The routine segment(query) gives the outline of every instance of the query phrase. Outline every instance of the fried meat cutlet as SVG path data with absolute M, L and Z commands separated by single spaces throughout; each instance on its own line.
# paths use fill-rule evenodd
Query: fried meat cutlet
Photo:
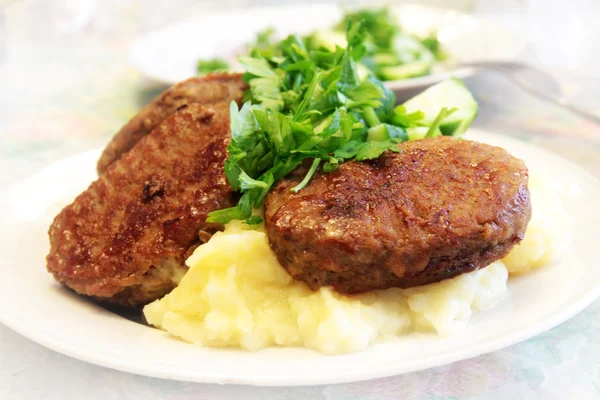
M 306 168 L 302 167 L 278 183 L 266 199 L 265 207 L 266 225 L 270 245 L 283 267 L 296 279 L 306 282 L 313 290 L 329 285 L 342 293 L 351 294 L 392 287 L 410 287 L 435 282 L 484 267 L 506 255 L 523 237 L 531 215 L 531 207 L 528 189 L 528 171 L 524 163 L 501 148 L 475 142 L 444 137 L 403 143 L 400 153 L 386 152 L 378 159 L 362 162 L 353 161 L 342 164 L 336 172 L 316 175 L 304 189 L 296 193 L 290 191 L 305 176 Z
M 47 268 L 57 280 L 79 293 L 112 303 L 128 306 L 142 305 L 159 298 L 171 291 L 186 270 L 184 260 L 198 244 L 207 240 L 214 232 L 222 229 L 222 225 L 206 222 L 207 214 L 212 211 L 235 205 L 235 199 L 223 171 L 229 138 L 229 104 L 222 103 L 214 105 L 190 104 L 177 111 L 114 163 L 106 172 L 57 216 L 49 229 L 51 247 L 47 259 Z
M 164 120 L 170 116 L 179 108 L 184 105 L 194 103 L 206 104 L 229 103 L 233 100 L 241 104 L 247 84 L 242 80 L 242 74 L 215 73 L 200 77 L 194 77 L 181 82 L 169 88 L 147 105 L 118 132 L 104 150 L 97 164 L 97 170 L 99 175 L 103 174 L 110 165 L 135 146 L 138 141 L 149 133 Z

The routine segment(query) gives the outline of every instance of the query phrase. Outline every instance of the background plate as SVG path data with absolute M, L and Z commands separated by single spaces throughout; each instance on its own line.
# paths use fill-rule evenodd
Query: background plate
M 384 377 L 450 363 L 502 348 L 536 335 L 564 321 L 591 303 L 600 293 L 600 273 L 596 252 L 600 210 L 593 199 L 600 199 L 600 182 L 577 166 L 553 154 L 517 140 L 471 129 L 469 138 L 499 145 L 526 161 L 531 169 L 542 170 L 563 184 L 565 206 L 574 219 L 572 252 L 561 262 L 518 278 L 510 279 L 506 296 L 491 309 L 473 316 L 469 328 L 455 337 L 445 338 L 432 334 L 411 334 L 371 347 L 364 352 L 339 356 L 325 356 L 309 350 L 292 348 L 273 348 L 258 352 L 194 347 L 159 331 L 116 315 L 57 285 L 45 270 L 45 256 L 48 250 L 47 228 L 54 216 L 95 178 L 95 164 L 100 151 L 87 152 L 54 164 L 5 193 L 0 201 L 2 276 L 0 283 L 0 321 L 28 338 L 57 351 L 88 362 L 129 372 L 162 378 L 203 382 L 279 386 L 329 384 Z
M 243 9 L 206 15 L 152 32 L 134 42 L 130 51 L 130 62 L 146 76 L 165 84 L 174 84 L 196 74 L 196 64 L 199 59 L 210 59 L 216 57 L 235 59 L 237 54 L 243 51 L 246 44 L 254 41 L 257 32 L 271 26 L 282 36 L 292 33 L 308 33 L 316 29 L 326 29 L 340 19 L 343 11 L 338 4 L 314 4 Z M 462 62 L 503 60 L 508 61 L 515 60 L 526 47 L 526 39 L 496 23 L 453 11 L 414 5 L 402 5 L 389 7 L 407 31 L 423 35 L 437 30 L 439 36 L 452 59 Z M 448 68 L 441 68 L 432 75 L 404 80 L 387 82 L 388 86 L 397 91 L 422 89 L 451 76 L 464 77 L 473 73 L 473 68 Z

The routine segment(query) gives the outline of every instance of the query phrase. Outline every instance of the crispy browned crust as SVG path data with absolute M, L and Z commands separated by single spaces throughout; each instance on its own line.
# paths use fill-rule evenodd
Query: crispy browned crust
M 162 123 L 120 159 L 111 165 L 103 175 L 56 217 L 49 231 L 51 248 L 47 258 L 47 269 L 58 280 L 81 294 L 128 306 L 144 304 L 163 296 L 176 285 L 171 275 L 185 271 L 184 260 L 186 252 L 223 226 L 205 222 L 208 212 L 235 205 L 235 200 L 223 170 L 229 136 L 229 104 L 223 103 L 212 106 L 192 104 L 178 111 Z
M 242 79 L 242 74 L 215 73 L 206 76 L 190 78 L 171 87 L 164 92 L 147 105 L 118 132 L 104 150 L 97 164 L 97 170 L 99 175 L 103 174 L 109 165 L 135 146 L 138 141 L 153 130 L 157 125 L 170 116 L 181 106 L 192 103 L 213 104 L 224 102 L 229 104 L 233 99 L 240 104 L 247 85 Z
M 314 290 L 322 286 L 330 285 L 340 292 L 351 294 L 392 287 L 411 287 L 438 281 L 486 266 L 503 257 L 522 239 L 531 215 L 531 206 L 527 187 L 528 172 L 524 163 L 508 154 L 504 149 L 475 142 L 441 137 L 405 143 L 401 153 L 387 152 L 378 159 L 368 162 L 349 162 L 341 165 L 337 172 L 315 176 L 306 188 L 295 194 L 289 190 L 302 179 L 305 172 L 303 168 L 281 181 L 267 197 L 265 213 L 269 241 L 280 262 L 293 277 L 306 283 Z

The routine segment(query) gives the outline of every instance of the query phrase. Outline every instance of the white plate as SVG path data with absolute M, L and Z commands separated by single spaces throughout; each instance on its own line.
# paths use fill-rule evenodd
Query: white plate
M 166 84 L 174 84 L 196 74 L 197 60 L 218 57 L 233 59 L 243 50 L 245 45 L 255 39 L 256 33 L 270 26 L 274 27 L 282 37 L 290 33 L 308 33 L 314 30 L 327 28 L 340 19 L 343 12 L 339 5 L 327 4 L 314 4 L 234 10 L 225 13 L 207 14 L 202 17 L 177 24 L 149 34 L 135 41 L 130 50 L 130 62 L 146 76 Z M 504 60 L 509 61 L 516 59 L 526 47 L 526 40 L 521 36 L 493 22 L 453 11 L 414 5 L 401 5 L 390 8 L 407 31 L 423 35 L 437 30 L 445 48 L 452 59 L 461 62 Z M 474 72 L 473 68 L 441 69 L 440 71 L 428 76 L 398 81 L 387 82 L 388 86 L 396 91 L 413 90 L 429 86 L 451 76 L 464 77 Z
M 3 195 L 5 203 L 0 209 L 0 217 L 4 224 L 0 238 L 0 249 L 2 256 L 2 278 L 0 282 L 0 321 L 34 341 L 70 356 L 104 366 L 134 373 L 170 379 L 204 382 L 264 385 L 300 385 L 336 383 L 376 378 L 414 371 L 457 361 L 502 348 L 534 336 L 564 321 L 591 303 L 600 293 L 600 269 L 596 252 L 600 210 L 593 199 L 600 199 L 600 182 L 576 166 L 557 156 L 520 141 L 483 132 L 470 131 L 470 138 L 501 145 L 526 161 L 531 168 L 542 169 L 565 185 L 565 205 L 574 218 L 574 247 L 572 253 L 562 262 L 516 279 L 510 279 L 506 296 L 491 309 L 474 316 L 467 330 L 454 337 L 445 338 L 432 334 L 409 334 L 392 341 L 376 345 L 360 353 L 338 356 L 327 356 L 305 349 L 274 348 L 258 352 L 194 347 L 155 329 L 133 322 L 93 304 L 58 285 L 45 270 L 44 257 L 48 250 L 47 229 L 54 215 L 94 179 L 98 151 L 87 152 L 52 165 Z

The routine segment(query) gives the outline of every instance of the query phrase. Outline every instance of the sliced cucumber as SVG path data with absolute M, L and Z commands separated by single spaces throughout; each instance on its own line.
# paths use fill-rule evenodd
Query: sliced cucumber
M 425 75 L 429 74 L 432 64 L 428 62 L 417 61 L 412 63 L 400 65 L 392 66 L 382 67 L 378 69 L 379 75 L 382 79 L 387 81 L 394 80 L 401 80 Z
M 433 86 L 416 96 L 407 101 L 403 105 L 408 113 L 418 111 L 422 111 L 425 115 L 425 123 L 430 124 L 433 122 L 443 107 L 452 108 L 458 109 L 442 121 L 439 128 L 440 134 L 450 136 L 460 135 L 465 132 L 477 114 L 478 110 L 478 104 L 464 83 L 460 79 L 452 78 Z M 420 138 L 421 132 L 424 136 L 427 130 L 426 128 L 424 133 L 420 128 L 412 128 L 408 133 L 410 138 Z

